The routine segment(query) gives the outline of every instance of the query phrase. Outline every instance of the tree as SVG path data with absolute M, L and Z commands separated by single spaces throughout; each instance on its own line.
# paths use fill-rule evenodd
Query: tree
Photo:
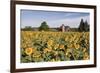
M 85 21 L 84 26 L 84 31 L 87 31 L 85 32 L 89 31 L 89 25 L 87 21 Z
M 28 31 L 32 31 L 34 29 L 30 26 L 24 26 L 26 27 L 21 30 Z
M 83 26 L 84 28 L 84 22 L 82 18 L 80 22 L 79 28 L 78 28 L 81 33 L 84 29 Z
M 43 22 L 42 22 L 40 27 L 39 28 L 40 31 L 45 30 L 43 31 L 48 31 L 49 29 L 49 27 L 45 21 Z
M 85 31 L 84 32 L 90 31 L 89 30 L 89 25 L 87 21 L 84 22 L 83 19 L 81 19 L 80 24 L 78 30 L 81 32 Z

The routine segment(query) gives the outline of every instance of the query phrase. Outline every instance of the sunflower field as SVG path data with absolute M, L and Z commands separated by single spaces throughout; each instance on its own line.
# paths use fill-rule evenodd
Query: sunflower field
M 89 32 L 48 32 L 50 31 L 46 32 L 42 31 L 41 32 L 37 31 L 21 31 L 21 61 L 22 63 L 37 62 L 51 62 L 64 61 L 79 60 L 88 60 L 90 58 L 89 53 Z

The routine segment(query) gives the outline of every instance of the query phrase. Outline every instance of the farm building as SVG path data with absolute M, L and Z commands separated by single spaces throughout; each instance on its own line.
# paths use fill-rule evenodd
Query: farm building
M 70 27 L 69 26 L 65 26 L 63 23 L 60 27 L 60 31 L 65 32 L 66 32 L 70 31 Z

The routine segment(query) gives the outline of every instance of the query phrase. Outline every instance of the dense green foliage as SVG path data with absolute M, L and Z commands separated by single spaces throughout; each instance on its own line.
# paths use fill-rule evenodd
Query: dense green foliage
M 84 22 L 83 19 L 81 19 L 80 24 L 78 30 L 81 32 L 85 31 L 84 32 L 90 31 L 89 30 L 89 25 L 87 21 Z
M 49 27 L 45 21 L 43 22 L 42 22 L 40 27 L 39 28 L 40 31 L 48 31 L 49 29 Z

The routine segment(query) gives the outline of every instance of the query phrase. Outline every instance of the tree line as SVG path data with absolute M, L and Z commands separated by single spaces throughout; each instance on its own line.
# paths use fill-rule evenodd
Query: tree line
M 83 20 L 82 18 L 81 20 L 78 28 L 72 28 L 76 30 L 73 31 L 84 32 L 88 32 L 90 30 L 89 27 L 89 23 L 88 22 Z M 43 21 L 40 26 L 41 27 L 35 28 L 39 31 L 50 31 L 50 28 L 46 21 Z M 34 27 L 28 26 L 24 27 L 26 28 L 22 28 L 22 30 L 27 31 L 34 31 Z

